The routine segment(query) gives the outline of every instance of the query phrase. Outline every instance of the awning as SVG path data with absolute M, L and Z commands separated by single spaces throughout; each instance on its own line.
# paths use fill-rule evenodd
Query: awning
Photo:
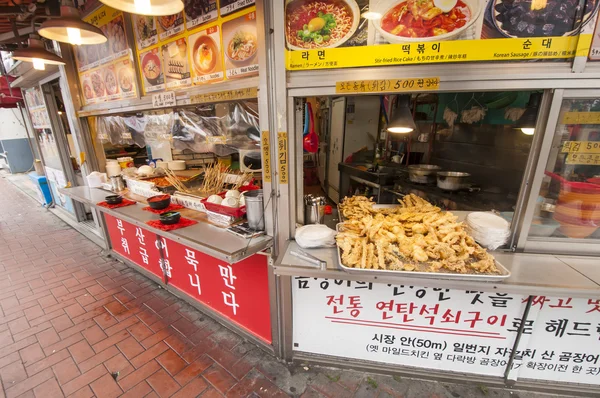
M 23 101 L 22 93 L 19 88 L 11 88 L 10 85 L 16 78 L 8 75 L 0 76 L 0 108 L 17 108 L 17 103 Z

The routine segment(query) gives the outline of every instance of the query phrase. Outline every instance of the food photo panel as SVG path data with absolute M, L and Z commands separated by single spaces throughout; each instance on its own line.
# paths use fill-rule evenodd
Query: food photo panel
M 135 75 L 133 67 L 131 61 L 127 59 L 128 60 L 119 61 L 115 63 L 115 67 L 117 79 L 118 84 L 122 99 L 131 98 L 136 96 L 136 88 Z
M 140 56 L 140 64 L 142 72 L 144 87 L 146 93 L 164 90 L 165 88 L 165 83 L 163 71 L 163 67 L 161 59 L 161 55 L 158 48 L 141 53 Z
M 108 101 L 113 100 L 120 99 L 120 93 L 115 66 L 114 65 L 110 65 L 103 68 L 104 78 L 104 84 Z
M 132 18 L 138 51 L 158 43 L 158 35 L 155 18 L 151 16 L 133 15 L 132 14 Z
M 161 46 L 163 58 L 166 81 L 166 88 L 169 89 L 191 86 L 192 82 L 187 53 L 188 42 L 186 38 L 181 38 Z
M 161 41 L 174 36 L 182 32 L 185 28 L 183 12 L 181 12 L 176 14 L 164 16 L 155 17 L 158 25 L 159 40 Z
M 223 80 L 224 76 L 222 60 L 223 56 L 221 49 L 219 26 L 214 26 L 204 30 L 200 31 L 189 37 L 189 42 L 190 58 L 192 63 L 193 77 L 193 82 L 196 84 L 210 83 Z
M 257 44 L 256 13 L 253 11 L 223 24 L 223 43 L 226 74 L 228 79 L 257 74 L 258 73 Z
M 217 0 L 184 0 L 184 10 L 186 21 L 186 26 L 188 30 L 190 30 L 200 25 L 218 19 L 218 7 Z

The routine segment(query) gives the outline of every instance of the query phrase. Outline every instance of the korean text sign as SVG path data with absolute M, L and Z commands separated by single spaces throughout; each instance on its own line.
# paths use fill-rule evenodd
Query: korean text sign
M 426 368 L 494 376 L 502 376 L 508 363 L 524 309 L 523 296 L 498 292 L 493 293 L 412 286 L 379 284 L 363 282 L 296 277 L 293 282 L 294 324 L 294 345 L 299 351 Z

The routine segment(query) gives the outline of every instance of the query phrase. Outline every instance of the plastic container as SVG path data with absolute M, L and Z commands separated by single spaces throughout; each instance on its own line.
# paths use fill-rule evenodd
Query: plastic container
M 125 169 L 129 167 L 134 167 L 133 157 L 118 157 L 117 160 L 121 168 L 121 169 Z
M 121 173 L 121 167 L 119 163 L 115 161 L 107 161 L 106 166 L 106 172 L 108 177 L 110 177 L 118 175 Z
M 234 208 L 226 206 L 222 206 L 222 205 L 209 202 L 207 199 L 203 199 L 202 203 L 205 207 L 207 211 L 209 211 L 223 215 L 230 216 L 236 218 L 243 218 L 246 213 L 246 206 L 242 206 L 237 208 Z M 221 192 L 223 193 L 217 194 L 223 198 L 225 197 L 225 192 Z

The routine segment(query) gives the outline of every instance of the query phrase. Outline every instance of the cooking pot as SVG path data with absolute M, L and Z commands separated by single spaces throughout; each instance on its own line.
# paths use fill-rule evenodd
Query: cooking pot
M 436 165 L 422 164 L 412 165 L 408 166 L 409 174 L 409 180 L 414 183 L 425 184 L 434 183 L 436 179 L 436 173 L 442 168 Z
M 441 189 L 447 191 L 457 191 L 463 189 L 468 189 L 471 185 L 469 181 L 470 174 L 468 173 L 460 172 L 442 171 L 437 173 L 437 186 Z

